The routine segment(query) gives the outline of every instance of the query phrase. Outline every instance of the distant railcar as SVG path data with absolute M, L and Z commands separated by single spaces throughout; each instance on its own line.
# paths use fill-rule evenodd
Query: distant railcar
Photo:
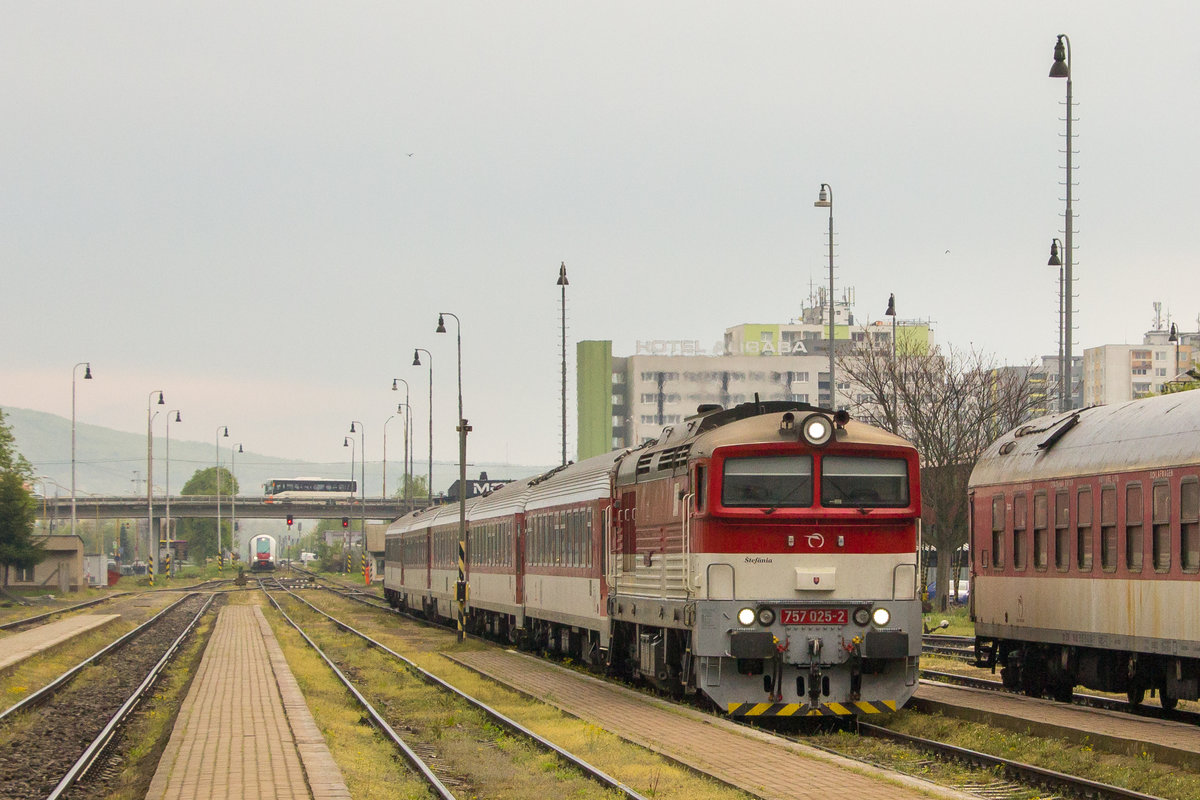
M 260 534 L 253 537 L 250 542 L 251 558 L 250 569 L 257 572 L 270 571 L 275 569 L 277 561 L 277 543 L 273 536 Z
M 548 649 L 646 681 L 673 693 L 700 693 L 731 715 L 811 715 L 871 713 L 900 707 L 913 693 L 920 650 L 921 615 L 917 589 L 918 524 L 921 512 L 918 456 L 911 444 L 878 429 L 803 403 L 761 402 L 726 410 L 709 406 L 638 449 L 617 451 L 552 470 L 467 501 L 467 626 L 530 647 Z M 385 592 L 392 603 L 443 618 L 455 618 L 459 526 L 457 505 L 419 510 L 392 523 L 386 535 Z
M 1032 695 L 1068 699 L 1075 685 L 1124 694 L 1136 706 L 1150 689 L 1168 709 L 1180 699 L 1200 699 L 1200 581 L 1200 390 L 1051 415 L 1013 429 L 990 446 L 976 466 L 969 481 L 972 569 L 971 608 L 976 627 L 978 662 L 1000 668 L 1005 686 Z

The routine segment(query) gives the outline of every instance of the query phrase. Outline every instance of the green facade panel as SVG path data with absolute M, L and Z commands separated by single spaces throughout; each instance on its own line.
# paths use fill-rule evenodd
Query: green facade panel
M 612 451 L 612 342 L 606 341 L 581 341 L 577 343 L 576 363 L 577 367 L 577 459 L 580 460 Z

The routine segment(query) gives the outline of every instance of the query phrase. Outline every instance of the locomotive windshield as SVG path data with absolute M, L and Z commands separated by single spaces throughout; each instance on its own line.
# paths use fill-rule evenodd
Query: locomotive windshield
M 727 459 L 724 463 L 724 472 L 722 490 L 722 504 L 727 507 L 811 507 L 813 497 L 812 478 L 812 460 L 810 456 L 757 456 Z
M 821 502 L 823 506 L 836 507 L 903 507 L 909 505 L 908 474 L 907 461 L 900 459 L 841 456 L 824 456 L 821 462 Z

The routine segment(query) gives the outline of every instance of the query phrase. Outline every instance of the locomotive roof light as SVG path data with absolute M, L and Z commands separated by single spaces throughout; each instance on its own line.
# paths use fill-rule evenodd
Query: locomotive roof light
M 872 614 L 873 623 L 878 627 L 885 627 L 890 621 L 890 612 L 885 608 L 875 608 Z
M 773 609 L 764 605 L 757 610 L 757 620 L 763 627 L 770 626 L 775 620 L 775 613 Z
M 869 608 L 865 607 L 858 607 L 853 613 L 853 619 L 856 624 L 863 627 L 867 626 L 871 620 L 871 616 Z
M 745 626 L 749 626 L 753 624 L 756 618 L 756 614 L 755 609 L 747 607 L 738 610 L 737 619 L 740 625 Z
M 839 409 L 834 414 L 834 422 L 839 429 L 844 428 L 846 424 L 850 421 L 850 413 L 845 409 Z
M 795 426 L 795 418 L 793 412 L 787 412 L 783 414 L 780 423 L 780 433 L 787 433 L 793 431 Z
M 829 442 L 833 435 L 833 426 L 825 415 L 818 413 L 814 413 L 805 418 L 801 427 L 801 434 L 804 441 L 810 445 L 818 447 L 822 446 Z

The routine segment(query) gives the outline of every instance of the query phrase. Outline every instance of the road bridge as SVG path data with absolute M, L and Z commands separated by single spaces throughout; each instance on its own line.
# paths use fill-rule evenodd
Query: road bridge
M 344 517 L 391 521 L 406 513 L 410 508 L 424 508 L 430 504 L 426 497 L 407 502 L 397 498 L 358 498 L 316 502 L 288 501 L 267 503 L 260 497 L 249 497 L 221 495 L 219 499 L 220 517 L 228 520 L 233 513 L 235 501 L 237 519 L 285 519 L 290 515 L 297 519 L 337 519 Z M 87 496 L 76 498 L 76 517 L 80 520 L 145 518 L 147 511 L 147 498 L 124 496 Z M 216 519 L 218 514 L 218 496 L 189 495 L 170 497 L 170 516 L 177 519 Z M 61 520 L 71 518 L 71 499 L 62 497 L 40 499 L 38 505 L 43 517 Z M 155 519 L 165 518 L 167 497 L 155 495 L 152 500 Z

